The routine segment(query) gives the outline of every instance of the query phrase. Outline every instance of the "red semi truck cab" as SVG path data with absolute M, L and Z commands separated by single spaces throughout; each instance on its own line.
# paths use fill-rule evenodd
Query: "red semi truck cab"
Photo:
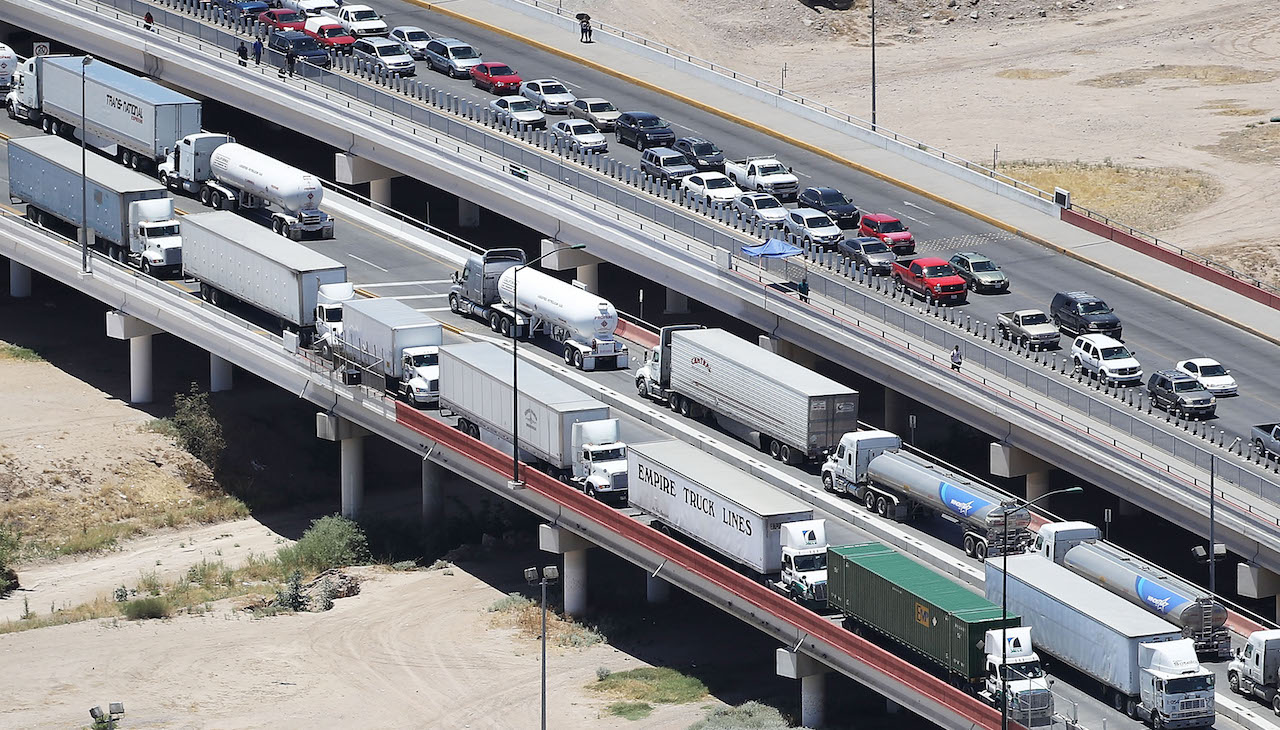
M 948 262 L 941 258 L 922 257 L 918 258 L 898 260 L 894 263 L 892 275 L 896 289 L 906 288 L 914 294 L 933 302 L 963 303 L 967 301 L 967 288 L 965 280 L 959 276 Z

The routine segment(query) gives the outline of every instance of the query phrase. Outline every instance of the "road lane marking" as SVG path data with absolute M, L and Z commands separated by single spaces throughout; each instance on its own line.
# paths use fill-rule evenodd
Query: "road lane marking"
M 407 300 L 444 298 L 450 295 L 447 293 L 441 293 L 437 294 L 410 295 L 402 296 L 393 296 L 383 297 L 386 298 L 393 299 L 402 301 Z
M 368 265 L 381 271 L 387 273 L 389 270 L 373 263 L 352 253 L 348 253 L 348 256 L 356 260 Z
M 396 282 L 383 282 L 363 284 L 362 287 L 367 289 L 420 285 L 430 285 L 452 283 L 452 279 L 439 279 L 437 280 L 402 281 Z
M 903 201 L 904 205 L 915 208 L 924 212 L 931 215 L 935 215 L 937 214 L 909 201 Z
M 416 308 L 415 311 L 426 313 L 437 312 L 450 311 L 450 307 L 439 307 L 437 308 Z

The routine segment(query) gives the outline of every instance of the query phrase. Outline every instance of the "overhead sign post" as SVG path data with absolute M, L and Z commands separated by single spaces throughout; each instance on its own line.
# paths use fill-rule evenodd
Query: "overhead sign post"
M 46 56 L 50 55 L 51 50 L 49 41 L 37 41 L 33 43 L 33 47 L 32 56 Z

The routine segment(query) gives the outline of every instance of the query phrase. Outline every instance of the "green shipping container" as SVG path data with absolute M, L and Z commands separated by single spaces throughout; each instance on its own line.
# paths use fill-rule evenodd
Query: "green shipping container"
M 975 682 L 985 674 L 985 632 L 992 629 L 1020 626 L 1020 617 L 1011 615 L 1007 620 L 1001 620 L 1001 609 L 981 596 L 877 542 L 830 548 L 828 555 L 829 604 L 849 617 L 905 644 L 932 659 L 950 673 Z

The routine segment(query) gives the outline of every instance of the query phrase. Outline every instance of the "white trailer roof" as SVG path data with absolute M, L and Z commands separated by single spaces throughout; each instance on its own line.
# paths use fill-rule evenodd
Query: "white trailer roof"
M 344 265 L 324 255 L 272 232 L 269 228 L 228 211 L 214 211 L 187 215 L 182 220 L 184 226 L 194 226 L 208 230 L 248 248 L 295 272 L 301 272 L 336 269 L 345 269 Z
M 426 324 L 436 324 L 436 320 L 425 314 L 418 311 L 401 301 L 388 298 L 372 298 L 360 299 L 347 300 L 343 305 L 345 308 L 359 311 L 385 325 L 392 328 L 411 326 L 420 326 Z
M 148 78 L 138 76 L 104 62 L 100 59 L 96 59 L 84 69 L 88 78 L 98 81 L 121 92 L 144 100 L 153 105 L 199 103 L 196 99 L 163 86 Z M 80 55 L 68 57 L 52 57 L 45 59 L 45 63 L 55 65 L 76 76 L 80 76 L 82 64 Z
M 558 379 L 535 365 L 521 360 L 519 364 L 519 390 L 522 396 L 531 399 L 560 411 L 578 410 L 595 407 L 605 407 L 603 403 L 589 396 L 573 386 Z M 512 372 L 512 354 L 489 342 L 471 342 L 440 347 L 440 351 L 470 364 L 477 369 L 490 374 L 509 386 Z
M 740 469 L 682 441 L 664 440 L 639 444 L 628 444 L 628 449 L 639 453 L 696 483 L 744 506 L 761 516 L 788 514 L 811 511 L 812 506 L 789 495 Z
M 758 373 L 767 378 L 785 384 L 787 388 L 810 397 L 852 393 L 854 389 L 833 380 L 722 329 L 679 330 L 672 337 L 685 339 L 702 347 L 715 350 L 724 357 L 732 359 L 740 366 Z
M 1181 632 L 1179 628 L 1142 608 L 1038 554 L 1030 553 L 1008 557 L 1008 575 L 1040 591 L 1063 600 L 1084 614 L 1091 616 L 1127 637 L 1133 638 Z M 1004 557 L 987 561 L 999 569 L 1003 564 Z
M 87 150 L 84 155 L 85 171 L 88 178 L 98 185 L 120 193 L 151 191 L 164 188 L 159 181 L 124 167 L 102 157 L 92 150 Z M 42 135 L 8 140 L 9 146 L 25 150 L 79 175 L 81 170 L 82 154 L 80 145 L 55 136 Z

